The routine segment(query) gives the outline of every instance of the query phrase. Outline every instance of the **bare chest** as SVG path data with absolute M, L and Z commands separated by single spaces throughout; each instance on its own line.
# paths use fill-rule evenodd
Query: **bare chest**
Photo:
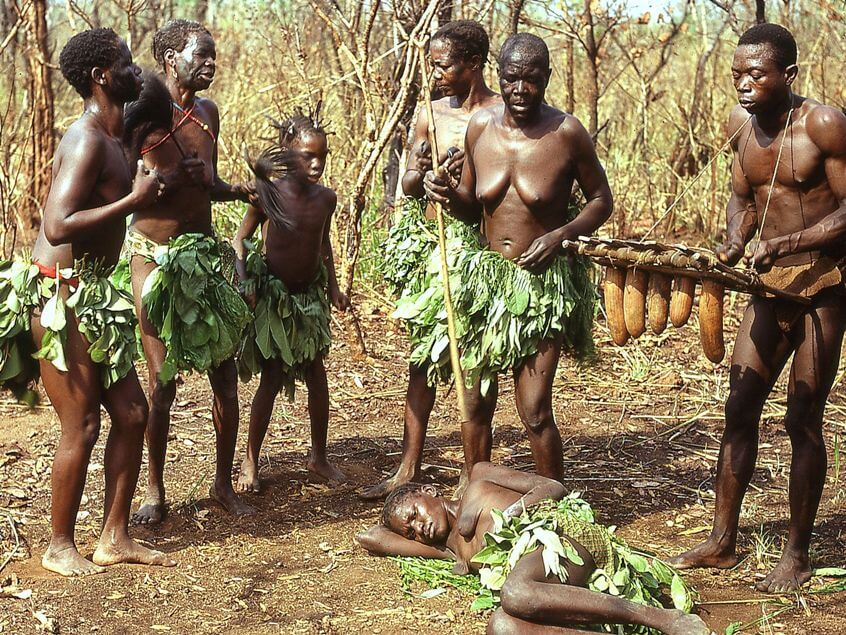
M 769 188 L 775 175 L 775 185 L 790 189 L 805 190 L 812 188 L 825 179 L 823 160 L 818 148 L 808 137 L 802 125 L 797 124 L 780 133 L 772 139 L 755 129 L 744 135 L 738 147 L 738 157 L 741 169 L 749 185 L 754 189 L 762 187 Z
M 569 195 L 573 173 L 573 160 L 567 148 L 563 147 L 556 134 L 547 134 L 535 139 L 525 136 L 506 133 L 494 129 L 482 132 L 474 149 L 474 160 L 476 171 L 476 196 L 488 210 L 506 196 L 516 196 L 525 207 L 533 210 L 546 208 L 560 200 L 563 194 Z

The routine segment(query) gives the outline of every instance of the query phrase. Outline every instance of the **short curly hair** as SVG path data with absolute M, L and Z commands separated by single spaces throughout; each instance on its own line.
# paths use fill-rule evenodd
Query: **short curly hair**
M 59 63 L 62 74 L 71 86 L 84 98 L 90 97 L 93 93 L 91 82 L 91 70 L 96 67 L 103 68 L 111 68 L 119 58 L 121 53 L 121 39 L 111 28 L 95 28 L 78 33 L 71 37 L 60 52 Z
M 739 39 L 738 46 L 749 45 L 767 45 L 775 52 L 774 60 L 783 70 L 797 63 L 797 43 L 790 31 L 781 25 L 770 23 L 762 23 L 754 26 L 743 33 Z
M 152 43 L 152 54 L 160 66 L 164 66 L 164 55 L 167 48 L 180 52 L 185 48 L 191 35 L 202 34 L 211 35 L 207 28 L 195 21 L 182 19 L 173 19 L 164 24 L 154 35 Z
M 490 46 L 488 34 L 480 23 L 473 20 L 458 20 L 446 23 L 435 32 L 430 41 L 444 40 L 450 43 L 453 51 L 459 55 L 462 60 L 468 61 L 475 56 L 480 56 L 483 65 L 486 63 Z
M 381 524 L 386 527 L 390 527 L 390 520 L 398 508 L 411 496 L 422 493 L 423 489 L 427 485 L 417 482 L 409 482 L 399 486 L 388 495 L 385 501 L 381 516 Z
M 515 51 L 519 50 L 527 54 L 541 62 L 548 69 L 550 66 L 550 57 L 549 50 L 544 40 L 537 36 L 532 34 L 523 32 L 514 34 L 507 38 L 501 48 L 498 59 L 500 64 Z

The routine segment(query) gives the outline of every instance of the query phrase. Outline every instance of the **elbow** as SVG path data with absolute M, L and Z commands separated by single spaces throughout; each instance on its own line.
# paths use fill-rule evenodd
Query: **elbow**
M 403 176 L 401 182 L 403 193 L 407 196 L 420 197 L 424 194 L 422 184 L 422 179 L 420 173 L 415 170 L 407 170 Z
M 613 213 L 614 207 L 614 203 L 613 196 L 609 188 L 601 195 L 600 199 L 602 203 L 601 221 L 600 225 L 609 220 Z
M 56 246 L 66 244 L 71 241 L 71 233 L 68 229 L 67 224 L 61 221 L 55 220 L 45 220 L 44 225 L 44 236 L 51 245 Z

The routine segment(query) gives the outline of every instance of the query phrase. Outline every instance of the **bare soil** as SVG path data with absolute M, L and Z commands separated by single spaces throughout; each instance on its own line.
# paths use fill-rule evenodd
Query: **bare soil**
M 358 355 L 349 317 L 335 324 L 336 340 L 328 361 L 331 402 L 330 455 L 350 477 L 350 484 L 335 489 L 310 479 L 305 467 L 309 431 L 304 387 L 292 405 L 279 398 L 262 460 L 263 494 L 247 497 L 260 511 L 253 516 L 235 520 L 206 498 L 215 459 L 208 382 L 201 376 L 186 377 L 174 407 L 166 473 L 170 514 L 161 527 L 132 529 L 133 535 L 173 555 L 179 564 L 170 570 L 121 565 L 85 580 L 64 580 L 39 567 L 49 533 L 50 467 L 60 428 L 49 405 L 32 411 L 6 402 L 0 409 L 0 632 L 127 633 L 167 632 L 182 633 L 483 633 L 486 616 L 468 609 L 472 598 L 452 590 L 427 600 L 402 590 L 394 563 L 367 556 L 353 541 L 354 534 L 377 521 L 380 505 L 359 500 L 355 489 L 375 482 L 394 469 L 401 445 L 406 342 L 400 325 L 386 318 L 390 306 L 374 292 L 356 298 L 371 356 Z M 555 410 L 565 443 L 567 485 L 580 492 L 630 543 L 669 556 L 693 545 L 707 534 L 713 507 L 713 479 L 728 383 L 726 362 L 714 367 L 701 354 L 694 317 L 693 325 L 644 338 L 624 348 L 613 347 L 602 324 L 595 329 L 601 357 L 595 366 L 580 369 L 564 360 L 555 385 Z M 824 634 L 846 633 L 845 593 L 818 593 L 825 581 L 815 578 L 803 594 L 774 598 L 756 593 L 751 586 L 774 565 L 786 533 L 789 442 L 783 428 L 785 378 L 781 379 L 765 412 L 758 468 L 743 509 L 741 549 L 744 560 L 734 570 L 693 572 L 687 578 L 701 593 L 700 615 L 720 634 L 732 622 L 752 623 L 742 632 Z M 834 440 L 846 437 L 846 394 L 840 374 L 827 411 L 829 474 L 814 538 L 814 566 L 844 566 L 846 486 Z M 431 419 L 425 478 L 449 491 L 456 483 L 462 455 L 454 397 L 442 391 Z M 513 401 L 513 383 L 504 379 L 496 419 L 494 460 L 522 469 L 532 469 L 531 457 Z M 93 551 L 102 514 L 104 433 L 94 452 L 76 534 L 84 554 Z M 256 381 L 241 388 L 242 417 L 237 462 L 243 454 L 249 405 Z M 730 305 L 727 341 L 732 341 L 743 299 Z

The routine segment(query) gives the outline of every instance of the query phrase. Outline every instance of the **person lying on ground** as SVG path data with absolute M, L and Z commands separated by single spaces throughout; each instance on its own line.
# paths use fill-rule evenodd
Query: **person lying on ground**
M 592 624 L 622 624 L 647 626 L 672 635 L 708 635 L 710 630 L 699 617 L 677 610 L 642 604 L 584 588 L 598 576 L 619 579 L 615 572 L 626 568 L 631 551 L 605 528 L 595 523 L 588 505 L 567 496 L 561 482 L 480 461 L 475 465 L 461 499 L 452 501 L 438 495 L 434 486 L 410 483 L 394 490 L 385 501 L 381 523 L 357 535 L 356 539 L 369 553 L 379 556 L 407 556 L 456 560 L 455 572 L 462 574 L 485 567 L 484 563 L 501 562 L 488 573 L 505 580 L 489 586 L 499 589 L 501 607 L 490 617 L 488 633 L 585 633 L 569 626 Z M 494 557 L 501 537 L 494 540 L 490 535 L 502 533 L 517 516 L 534 522 L 521 524 L 529 534 L 541 526 L 555 537 L 554 541 L 548 534 L 511 536 L 511 544 L 526 551 L 505 553 L 497 561 Z M 537 536 L 543 536 L 543 542 L 558 549 L 553 558 L 557 571 L 552 573 L 545 548 L 525 548 Z M 644 557 L 640 570 L 628 567 L 627 575 L 639 576 L 651 568 Z M 653 560 L 653 567 L 663 567 L 659 576 L 664 577 L 671 568 Z

